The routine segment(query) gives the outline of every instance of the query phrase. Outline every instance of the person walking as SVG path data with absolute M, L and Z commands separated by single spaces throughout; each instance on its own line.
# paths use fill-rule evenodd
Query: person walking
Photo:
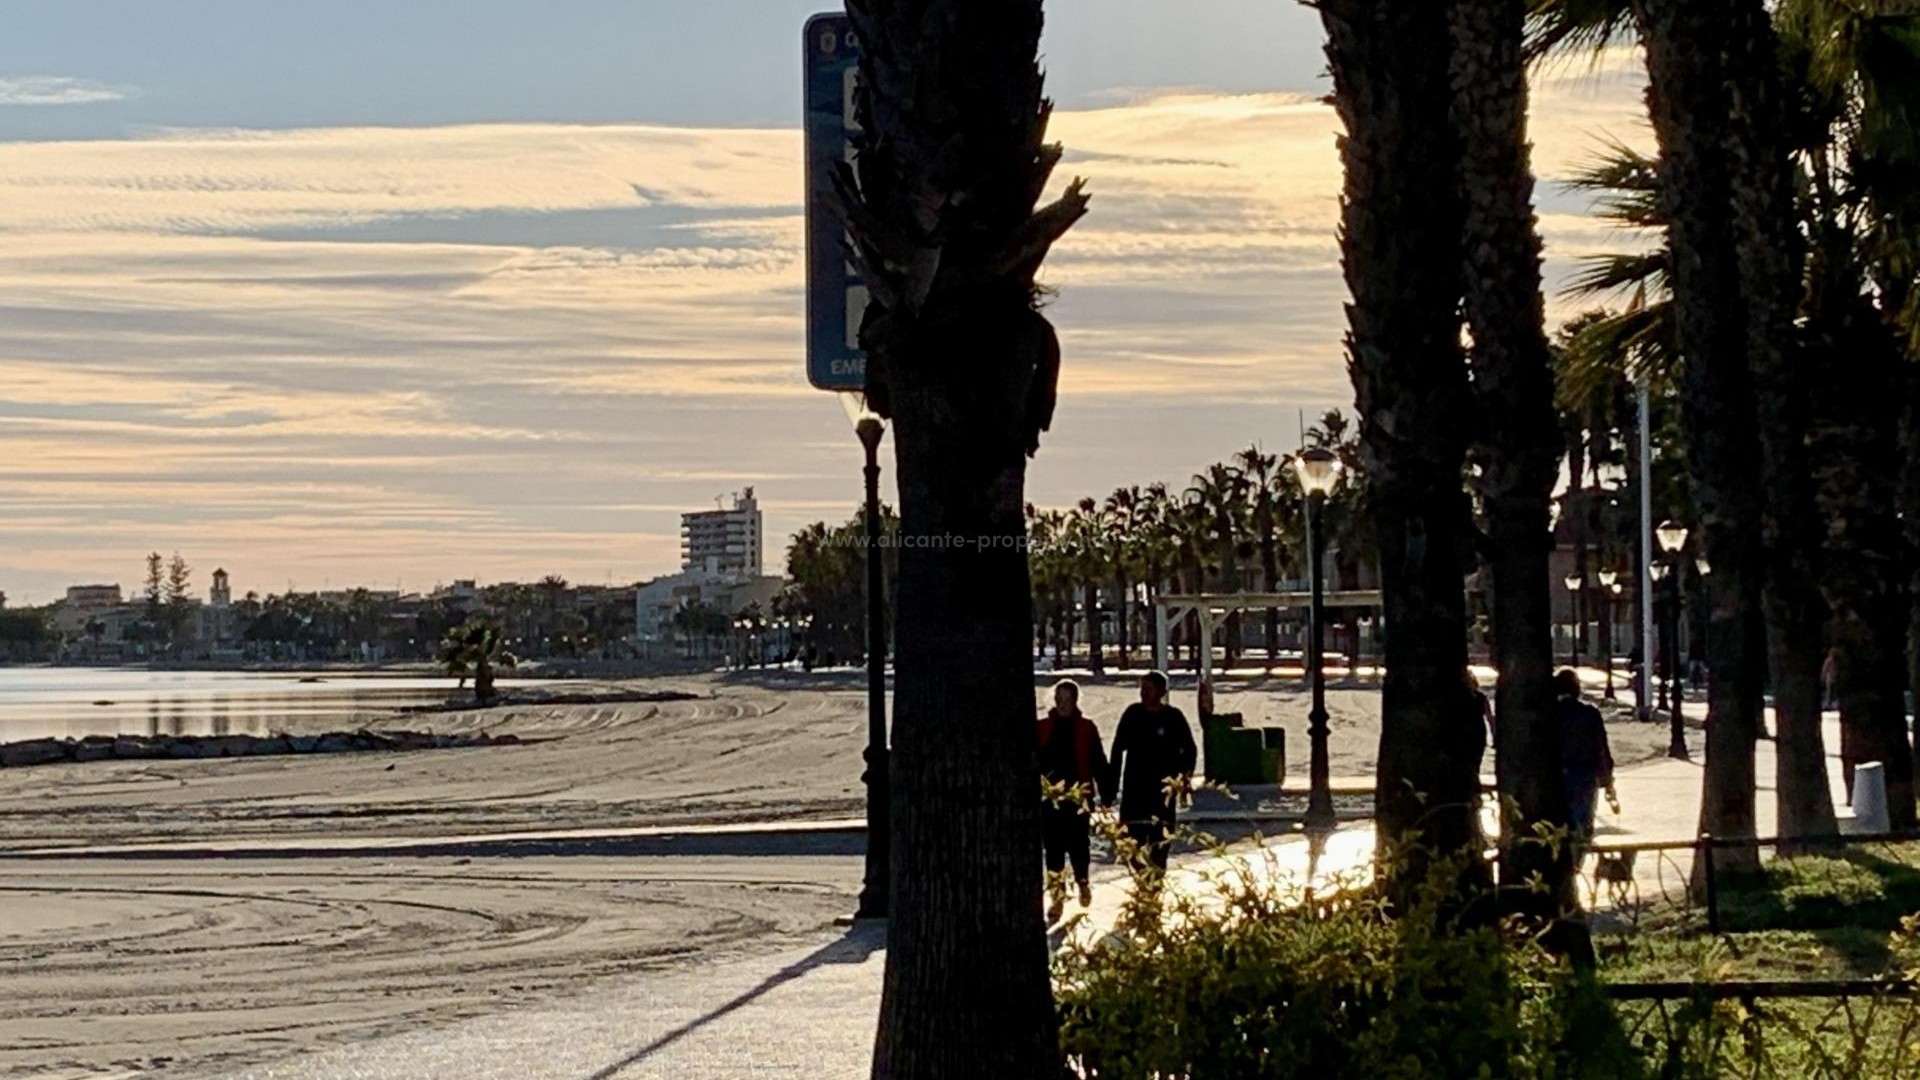
M 1053 688 L 1053 707 L 1037 722 L 1041 772 L 1046 783 L 1047 799 L 1042 811 L 1043 846 L 1049 893 L 1048 924 L 1058 921 L 1064 908 L 1064 890 L 1058 886 L 1058 877 L 1069 863 L 1077 886 L 1080 907 L 1088 907 L 1092 898 L 1089 878 L 1090 856 L 1089 820 L 1097 795 L 1111 803 L 1111 779 L 1099 729 L 1079 711 L 1079 685 L 1070 679 L 1057 682 Z
M 1558 721 L 1561 729 L 1563 778 L 1568 802 L 1568 820 L 1576 842 L 1583 844 L 1591 839 L 1598 792 L 1605 790 L 1611 808 L 1618 814 L 1618 800 L 1614 785 L 1614 763 L 1602 715 L 1597 708 L 1581 699 L 1581 688 L 1576 672 L 1565 668 L 1555 676 Z
M 1119 799 L 1119 816 L 1130 838 L 1135 842 L 1146 867 L 1151 867 L 1156 879 L 1165 872 L 1177 810 L 1175 794 L 1169 791 L 1169 782 L 1190 783 L 1198 753 L 1188 720 L 1181 711 L 1167 703 L 1168 679 L 1161 671 L 1150 671 L 1139 680 L 1140 701 L 1128 707 L 1120 719 L 1113 743 L 1110 769 Z M 1105 805 L 1113 805 L 1110 793 Z

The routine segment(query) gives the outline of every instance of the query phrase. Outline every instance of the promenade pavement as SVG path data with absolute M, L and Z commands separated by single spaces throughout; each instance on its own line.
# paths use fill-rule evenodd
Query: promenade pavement
M 847 1080 L 867 1075 L 885 957 L 883 927 L 863 925 L 827 932 L 788 949 L 751 954 L 585 987 L 582 994 L 433 1029 L 395 1034 L 220 1076 L 220 1080 L 694 1080 L 770 1077 Z M 1618 776 L 1621 814 L 1600 811 L 1599 841 L 1684 840 L 1694 836 L 1700 787 L 1700 732 L 1691 732 L 1696 762 L 1661 761 L 1625 769 Z M 1237 846 L 1244 863 L 1192 854 L 1177 858 L 1167 883 L 1170 889 L 1205 890 L 1210 876 L 1224 872 L 1307 876 L 1310 855 L 1304 837 L 1293 835 Z M 1372 848 L 1372 827 L 1360 822 L 1335 832 L 1316 870 L 1320 876 L 1364 869 Z M 1080 933 L 1105 933 L 1120 912 L 1128 885 L 1118 867 L 1096 867 L 1094 901 Z M 1760 829 L 1771 833 L 1773 817 L 1772 743 L 1762 742 L 1759 753 Z M 1638 875 L 1684 875 L 1688 861 L 1684 851 L 1670 864 L 1636 866 Z M 1837 732 L 1828 730 L 1828 747 L 1837 746 Z

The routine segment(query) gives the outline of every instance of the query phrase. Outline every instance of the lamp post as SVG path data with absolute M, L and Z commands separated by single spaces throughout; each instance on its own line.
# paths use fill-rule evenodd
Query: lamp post
M 1690 755 L 1685 743 L 1682 690 L 1677 680 L 1679 669 L 1681 596 L 1677 557 L 1686 544 L 1690 532 L 1684 525 L 1668 519 L 1655 529 L 1659 545 L 1673 563 L 1661 577 L 1670 578 L 1670 619 L 1671 633 L 1668 651 L 1668 675 L 1670 706 L 1670 734 L 1669 757 L 1679 760 L 1690 760 Z
M 1570 604 L 1572 624 L 1571 651 L 1571 665 L 1576 671 L 1579 665 L 1581 639 L 1584 628 L 1581 618 L 1581 591 L 1585 583 L 1582 575 L 1574 573 L 1565 576 L 1563 582 L 1570 595 Z
M 1613 641 L 1615 597 L 1619 590 L 1618 573 L 1609 569 L 1600 571 L 1597 576 L 1599 586 L 1602 611 L 1601 630 L 1602 660 L 1606 675 L 1604 695 L 1607 701 L 1616 701 L 1613 665 Z
M 1309 715 L 1310 755 L 1310 789 L 1305 825 L 1309 833 L 1322 836 L 1331 832 L 1336 824 L 1330 789 L 1328 731 L 1323 663 L 1324 600 L 1323 591 L 1323 534 L 1318 519 L 1325 500 L 1339 482 L 1344 467 L 1336 455 L 1322 447 L 1304 448 L 1293 462 L 1306 499 L 1306 522 L 1310 588 L 1310 606 L 1307 665 L 1311 681 L 1311 709 Z
M 890 841 L 890 781 L 885 689 L 884 585 L 880 545 L 879 474 L 878 449 L 885 430 L 881 417 L 869 408 L 863 394 L 843 394 L 839 397 L 864 451 L 866 571 L 866 655 L 868 682 L 868 740 L 865 752 L 867 799 L 867 833 L 865 875 L 856 913 L 856 918 L 886 918 L 889 909 Z

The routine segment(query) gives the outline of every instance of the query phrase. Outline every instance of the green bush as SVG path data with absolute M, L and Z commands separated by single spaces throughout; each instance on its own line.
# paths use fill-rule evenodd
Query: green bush
M 1433 888 L 1394 918 L 1359 882 L 1313 896 L 1275 878 L 1232 871 L 1217 875 L 1207 895 L 1138 888 L 1115 933 L 1097 941 L 1073 934 L 1055 959 L 1063 1054 L 1072 1072 L 1089 1080 L 1701 1080 L 1718 1077 L 1920 1078 L 1920 1015 L 1905 998 L 1861 999 L 1841 1009 L 1826 1001 L 1615 1003 L 1592 977 L 1576 974 L 1515 925 L 1465 926 L 1441 917 L 1445 888 Z M 1920 967 L 1912 928 L 1896 942 L 1904 963 Z M 1436 867 L 1435 881 L 1454 880 L 1455 867 Z
M 1508 928 L 1455 926 L 1441 917 L 1444 884 L 1431 888 L 1408 910 L 1393 918 L 1379 901 L 1357 885 L 1313 897 L 1270 877 L 1231 872 L 1216 879 L 1213 896 L 1146 895 L 1123 918 L 1124 932 L 1061 950 L 1056 971 L 1063 1049 L 1078 1074 L 1100 1080 L 1404 1080 L 1525 1077 L 1543 1080 L 1621 1080 L 1649 1075 L 1595 987 L 1580 981 L 1536 944 Z M 1435 868 L 1436 883 L 1456 879 L 1458 866 Z

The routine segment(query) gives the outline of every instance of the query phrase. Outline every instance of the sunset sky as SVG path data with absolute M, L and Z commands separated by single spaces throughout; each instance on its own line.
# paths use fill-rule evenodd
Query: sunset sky
M 250 0 L 7 0 L 0 12 L 0 586 L 15 603 L 50 600 L 70 582 L 138 580 L 145 551 L 180 552 L 204 575 L 224 565 L 239 592 L 364 584 L 422 589 L 456 577 L 630 581 L 675 569 L 678 513 L 750 484 L 766 506 L 770 572 L 794 529 L 815 518 L 846 518 L 859 494 L 858 447 L 834 401 L 807 386 L 803 370 L 799 27 L 822 4 L 772 0 L 333 0 L 319 5 Z M 1060 415 L 1030 474 L 1030 498 L 1044 506 L 1157 479 L 1174 482 L 1252 442 L 1290 449 L 1299 413 L 1348 404 L 1335 231 L 1339 175 L 1315 14 L 1275 0 L 1053 0 L 1046 53 L 1068 173 L 1089 178 L 1094 210 L 1047 266 L 1066 355 Z M 1537 82 L 1534 133 L 1552 278 L 1580 255 L 1627 245 L 1554 183 L 1606 137 L 1646 141 L 1632 56 L 1554 71 Z

